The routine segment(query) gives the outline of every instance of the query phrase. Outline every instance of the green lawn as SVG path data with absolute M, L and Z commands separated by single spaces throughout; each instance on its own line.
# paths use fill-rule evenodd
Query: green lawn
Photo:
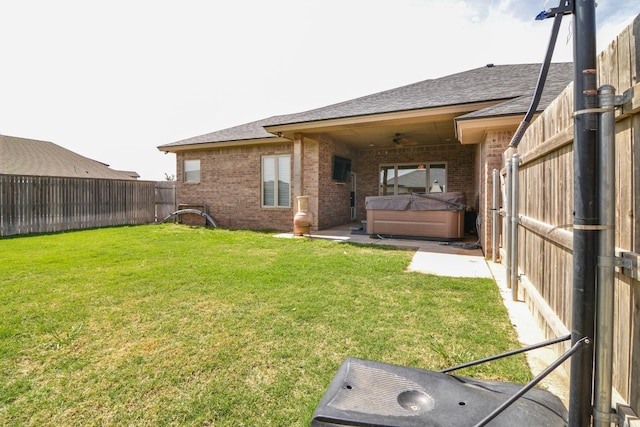
M 436 370 L 519 347 L 496 286 L 491 280 L 447 278 L 404 272 L 414 253 L 390 248 L 345 244 L 313 239 L 279 239 L 268 233 L 196 228 L 171 224 L 103 229 L 0 240 L 0 425 L 71 426 L 83 425 L 308 426 L 313 411 L 344 358 L 353 357 Z M 532 378 L 522 355 L 467 369 L 458 374 L 520 382 Z

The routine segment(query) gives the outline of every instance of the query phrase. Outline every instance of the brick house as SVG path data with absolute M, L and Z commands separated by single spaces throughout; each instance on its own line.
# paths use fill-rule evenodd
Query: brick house
M 366 196 L 431 191 L 434 182 L 446 192 L 465 192 L 468 207 L 484 218 L 490 218 L 492 169 L 502 167 L 502 155 L 529 106 L 540 70 L 540 64 L 491 65 L 425 81 L 304 112 L 274 117 L 159 146 L 159 151 L 175 153 L 177 162 L 177 199 L 179 204 L 206 206 L 220 227 L 291 231 L 296 208 L 296 196 L 309 196 L 309 207 L 314 219 L 312 230 L 325 229 L 366 218 L 365 201 Z M 542 111 L 573 79 L 572 63 L 557 63 L 551 65 L 538 111 Z M 490 224 L 483 220 L 480 233 L 482 243 L 490 244 Z M 410 189 L 400 179 L 407 174 L 413 175 Z M 335 167 L 347 170 L 348 176 L 336 176 Z M 424 177 L 416 184 L 415 176 Z

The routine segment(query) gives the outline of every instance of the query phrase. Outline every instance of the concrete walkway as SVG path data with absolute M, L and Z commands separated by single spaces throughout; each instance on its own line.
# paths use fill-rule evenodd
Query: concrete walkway
M 379 239 L 372 238 L 367 235 L 351 234 L 351 227 L 347 225 L 331 229 L 314 232 L 310 237 L 345 242 L 394 246 L 399 248 L 417 250 L 407 270 L 429 274 L 452 277 L 467 277 L 492 279 L 496 282 L 509 316 L 520 342 L 524 347 L 546 341 L 543 333 L 537 325 L 526 304 L 519 301 L 513 301 L 511 290 L 506 287 L 506 272 L 503 266 L 486 260 L 481 249 L 476 247 L 476 238 L 468 238 L 460 242 L 439 242 L 435 241 L 385 238 Z M 569 376 L 562 365 L 540 382 L 539 386 L 548 390 L 562 400 L 567 408 L 569 403 Z M 551 348 L 542 348 L 525 353 L 527 361 L 534 376 L 539 374 L 558 358 Z M 278 237 L 293 237 L 292 233 L 283 233 Z
M 471 277 L 494 278 L 486 262 L 482 256 L 473 255 L 453 254 L 430 252 L 419 249 L 414 255 L 412 261 L 408 267 L 408 271 L 412 271 L 442 276 L 457 277 Z
M 546 338 L 533 317 L 525 302 L 519 301 L 513 301 L 512 290 L 507 287 L 506 280 L 506 270 L 502 265 L 487 261 L 488 266 L 499 289 L 504 303 L 519 340 L 523 347 L 544 342 Z M 560 366 L 540 382 L 540 386 L 548 390 L 561 399 L 567 409 L 569 404 L 569 388 L 570 378 L 565 368 Z M 551 347 L 546 347 L 526 352 L 527 361 L 534 376 L 540 373 L 555 361 L 558 357 Z

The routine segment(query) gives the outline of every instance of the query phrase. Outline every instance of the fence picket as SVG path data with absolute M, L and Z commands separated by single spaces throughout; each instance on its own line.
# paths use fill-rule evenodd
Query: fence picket
M 138 181 L 17 175 L 0 175 L 0 237 L 24 234 L 55 232 L 67 230 L 124 225 L 135 225 L 155 222 L 155 188 L 158 183 L 151 181 Z
M 522 204 L 519 212 L 522 216 L 521 231 L 525 236 L 522 256 L 518 257 L 523 276 L 527 278 L 536 294 L 541 296 L 566 327 L 571 328 L 571 316 L 573 273 L 573 255 L 565 234 L 570 233 L 573 222 L 573 88 L 571 84 L 532 124 L 518 149 L 522 162 L 519 171 L 519 177 L 525 185 L 520 186 Z M 616 246 L 620 251 L 640 252 L 640 226 L 640 144 L 636 138 L 640 133 L 639 100 L 635 97 L 618 112 L 615 130 L 616 144 Z M 619 272 L 615 280 L 615 350 L 613 374 L 614 387 L 636 412 L 640 412 L 640 335 L 640 282 Z M 612 84 L 619 95 L 629 90 L 638 93 L 640 86 L 635 79 L 640 51 L 637 46 L 640 32 L 640 16 L 598 56 L 599 85 Z M 526 297 L 535 313 L 536 304 L 533 298 Z M 549 325 L 540 325 L 550 331 Z M 537 319 L 545 319 L 533 313 Z

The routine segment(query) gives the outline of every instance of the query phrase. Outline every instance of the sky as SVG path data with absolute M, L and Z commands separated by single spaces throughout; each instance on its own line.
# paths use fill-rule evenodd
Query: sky
M 170 0 L 0 0 L 0 134 L 49 141 L 118 170 L 136 171 L 145 180 L 162 180 L 175 173 L 175 155 L 159 152 L 158 146 L 276 115 L 300 112 L 421 81 L 494 64 L 542 63 L 549 43 L 552 20 L 535 21 L 538 12 L 557 6 L 559 1 L 529 0 Z M 639 0 L 598 0 L 596 11 L 597 52 L 603 51 L 640 12 Z M 573 61 L 572 16 L 564 16 L 552 62 Z

